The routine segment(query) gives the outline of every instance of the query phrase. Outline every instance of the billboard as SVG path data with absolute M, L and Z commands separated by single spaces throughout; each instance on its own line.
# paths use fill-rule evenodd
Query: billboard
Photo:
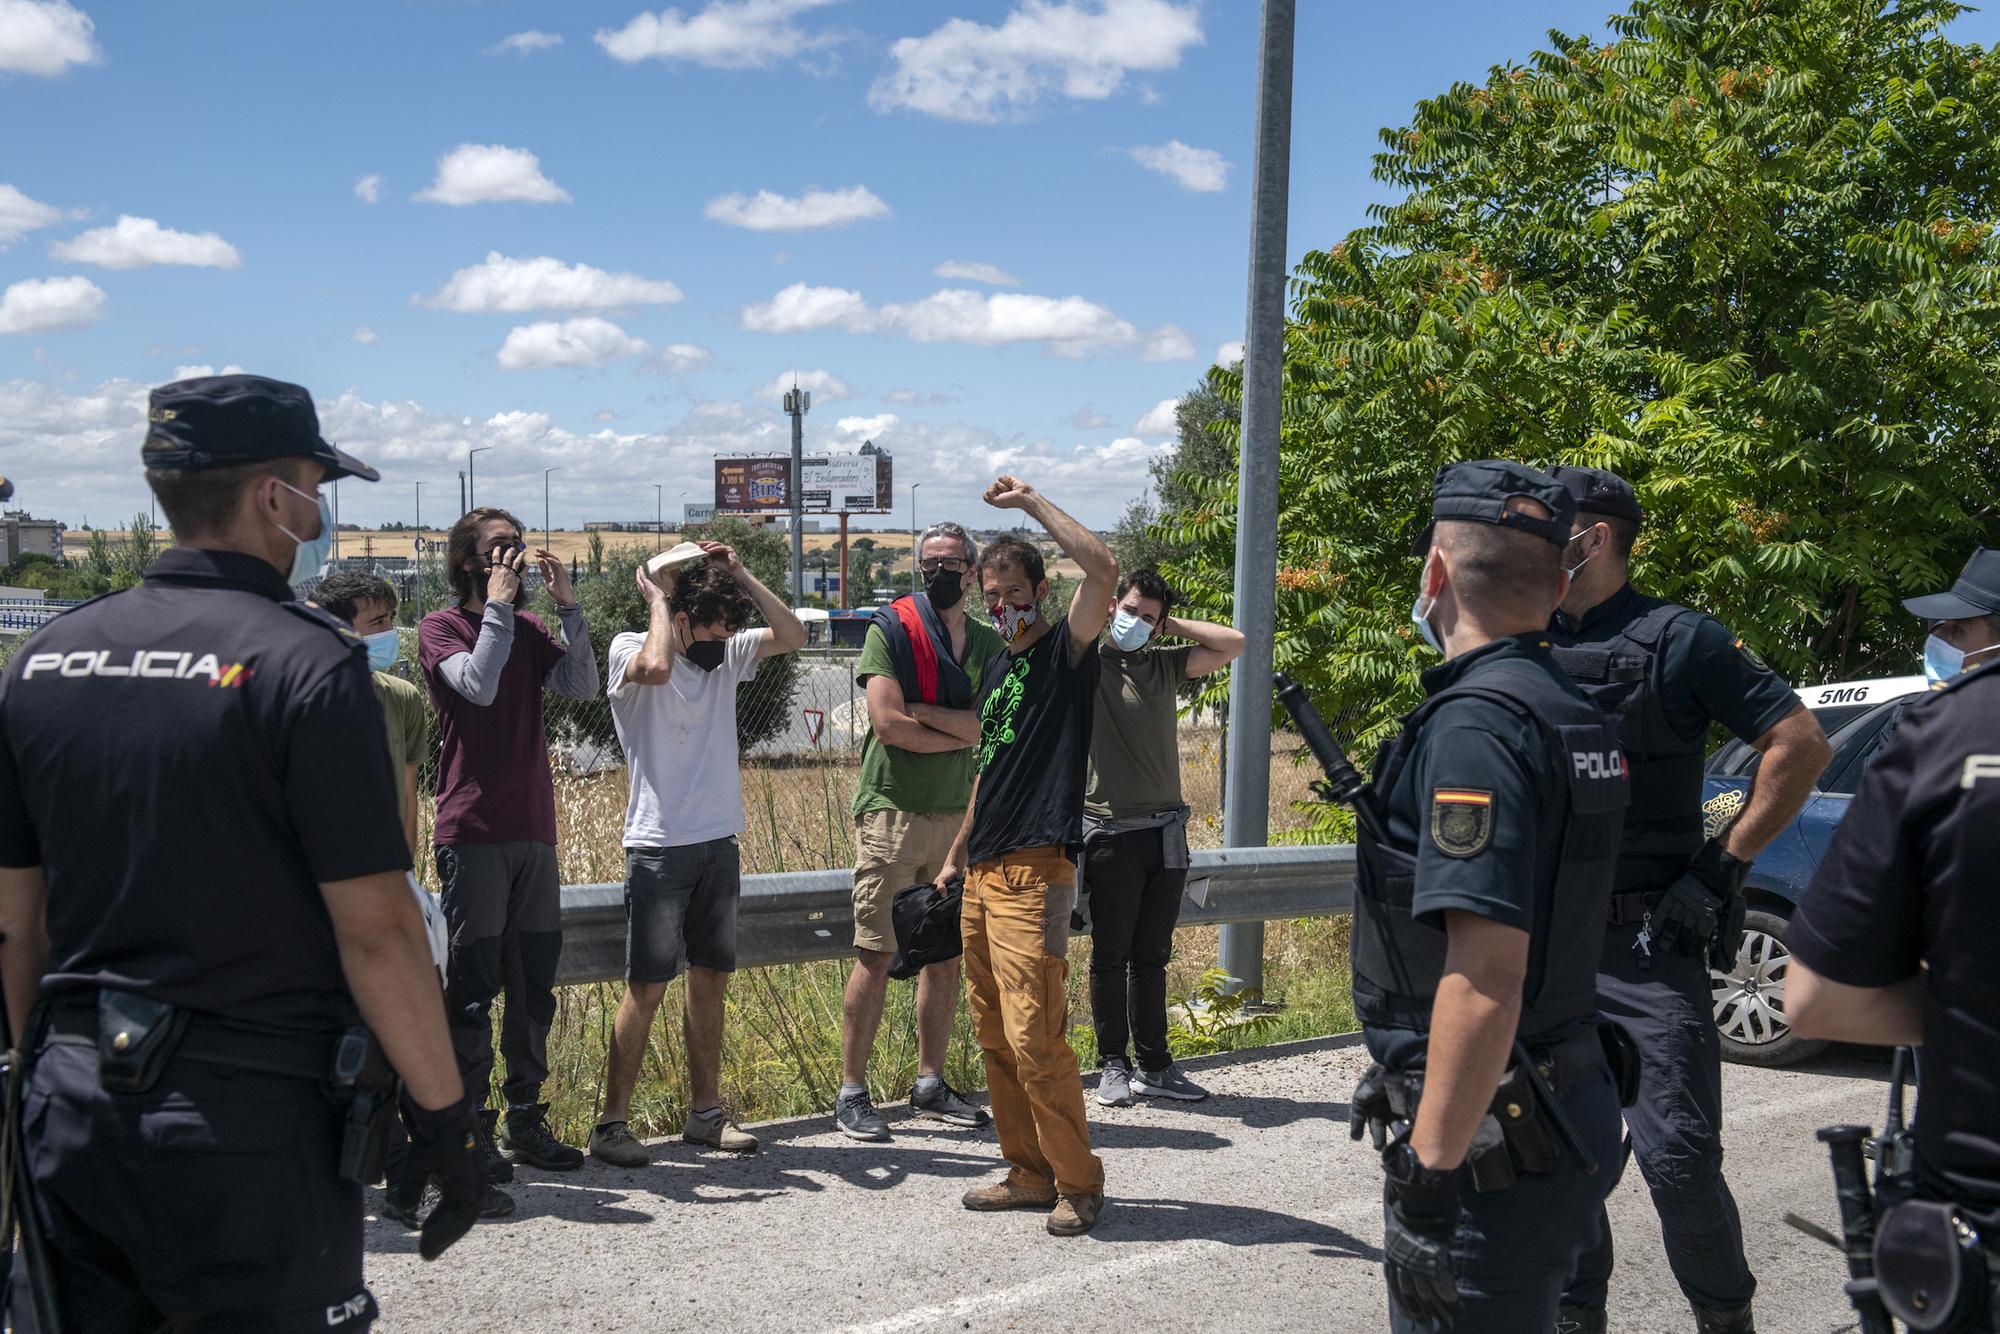
M 715 508 L 718 512 L 765 513 L 788 510 L 789 506 L 789 484 L 790 462 L 789 458 L 773 456 L 749 458 L 716 458 L 715 463 Z
M 878 494 L 877 467 L 879 455 L 810 456 L 802 460 L 802 487 L 803 507 L 810 511 L 870 512 L 877 508 Z

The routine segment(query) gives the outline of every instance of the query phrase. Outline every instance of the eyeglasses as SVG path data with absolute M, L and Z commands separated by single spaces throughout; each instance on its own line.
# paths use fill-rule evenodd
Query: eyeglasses
M 920 568 L 925 575 L 935 574 L 940 570 L 946 570 L 952 573 L 962 574 L 972 567 L 968 562 L 958 559 L 940 559 L 934 558 L 920 561 Z

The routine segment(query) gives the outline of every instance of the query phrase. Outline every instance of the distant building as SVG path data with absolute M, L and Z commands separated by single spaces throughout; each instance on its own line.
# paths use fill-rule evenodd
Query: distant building
M 10 563 L 23 554 L 41 554 L 58 561 L 62 559 L 62 525 L 56 521 L 35 519 L 24 511 L 10 511 L 4 514 L 5 538 L 5 562 Z

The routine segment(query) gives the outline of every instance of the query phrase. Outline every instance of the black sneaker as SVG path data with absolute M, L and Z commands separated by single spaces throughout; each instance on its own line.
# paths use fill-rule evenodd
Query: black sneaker
M 891 1136 L 885 1120 L 873 1106 L 869 1094 L 864 1090 L 857 1093 L 839 1095 L 835 1110 L 836 1127 L 844 1134 L 854 1139 L 866 1141 L 887 1141 Z
M 547 1103 L 510 1107 L 498 1131 L 502 1154 L 514 1162 L 549 1171 L 571 1171 L 581 1167 L 585 1157 L 581 1150 L 565 1144 L 555 1137 L 546 1124 Z
M 417 1231 L 439 1199 L 439 1192 L 434 1182 L 427 1180 L 414 1201 L 410 1201 L 394 1186 L 386 1189 L 378 1213 L 381 1218 L 398 1223 L 408 1231 Z
M 516 1203 L 511 1195 L 495 1186 L 488 1184 L 481 1195 L 478 1218 L 488 1220 L 509 1217 L 516 1213 Z
M 514 1169 L 512 1163 L 501 1154 L 495 1143 L 495 1133 L 498 1111 L 491 1109 L 483 1109 L 479 1112 L 477 1131 L 479 1149 L 485 1164 L 487 1181 L 494 1183 L 506 1183 L 514 1180 Z
M 921 1092 L 921 1085 L 911 1091 L 909 1102 L 916 1116 L 938 1121 L 959 1128 L 977 1129 L 991 1124 L 991 1118 L 986 1111 L 970 1103 L 940 1078 L 928 1093 Z

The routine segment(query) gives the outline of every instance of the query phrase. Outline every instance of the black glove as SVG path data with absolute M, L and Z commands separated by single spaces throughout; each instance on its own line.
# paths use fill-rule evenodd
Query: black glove
M 1745 932 L 1747 902 L 1740 889 L 1724 905 L 1719 915 L 1720 923 L 1711 944 L 1709 961 L 1712 969 L 1726 974 L 1735 968 Z
M 1436 1172 L 1424 1167 L 1406 1140 L 1398 1140 L 1382 1155 L 1390 1212 L 1385 1230 L 1384 1249 L 1387 1282 L 1394 1302 L 1410 1319 L 1444 1331 L 1452 1328 L 1459 1302 L 1450 1248 L 1460 1215 L 1460 1172 Z
M 420 1108 L 405 1096 L 404 1116 L 411 1140 L 407 1172 L 420 1181 L 426 1176 L 436 1180 L 441 1196 L 422 1224 L 418 1251 L 426 1261 L 434 1260 L 470 1230 L 477 1218 L 486 1183 L 485 1167 L 478 1149 L 476 1109 L 470 1094 L 446 1108 L 433 1111 Z
M 1717 839 L 1705 841 L 1684 873 L 1666 890 L 1652 911 L 1654 939 L 1664 948 L 1688 955 L 1708 954 L 1711 960 L 1722 956 L 1726 944 L 1728 960 L 1733 961 L 1741 934 L 1741 890 L 1750 865 L 1727 854 Z M 1732 938 L 1723 940 L 1724 928 L 1732 916 L 1738 920 Z
M 1395 1117 L 1386 1093 L 1383 1078 L 1386 1069 L 1378 1064 L 1371 1064 L 1349 1098 L 1350 1140 L 1359 1141 L 1365 1132 L 1369 1133 L 1378 1152 L 1385 1150 L 1388 1126 Z

